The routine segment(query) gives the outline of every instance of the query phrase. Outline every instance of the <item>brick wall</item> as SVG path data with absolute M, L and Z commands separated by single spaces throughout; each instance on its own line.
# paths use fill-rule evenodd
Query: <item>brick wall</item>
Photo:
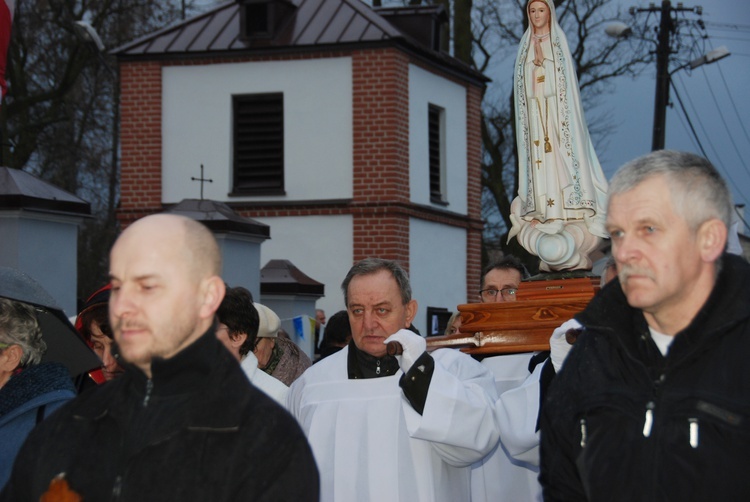
M 121 150 L 120 207 L 118 217 L 124 226 L 138 218 L 161 210 L 161 164 L 162 158 L 161 111 L 162 84 L 161 62 L 125 62 L 120 64 L 121 108 Z
M 467 301 L 476 303 L 481 271 L 481 250 L 483 225 L 481 219 L 481 157 L 482 153 L 481 134 L 481 103 L 484 90 L 476 87 L 467 87 L 467 165 L 468 173 L 467 196 L 468 217 L 472 220 L 467 229 L 467 266 L 466 275 Z
M 409 202 L 409 187 L 408 58 L 403 52 L 391 48 L 386 49 L 355 51 L 352 56 L 353 96 L 353 198 L 352 203 L 354 231 L 353 261 L 373 256 L 398 260 L 408 271 L 409 261 L 409 216 L 399 209 Z

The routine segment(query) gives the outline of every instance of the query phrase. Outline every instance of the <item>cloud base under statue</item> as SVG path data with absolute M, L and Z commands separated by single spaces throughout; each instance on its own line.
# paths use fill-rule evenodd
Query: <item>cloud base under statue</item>
M 557 220 L 546 223 L 541 223 L 536 220 L 531 222 L 523 220 L 519 215 L 520 199 L 516 198 L 511 205 L 511 213 L 510 217 L 512 224 L 508 237 L 508 241 L 515 236 L 523 247 L 530 253 L 540 258 L 540 271 L 547 272 L 569 270 L 590 270 L 593 265 L 590 255 L 601 243 L 602 238 L 592 233 L 592 231 L 606 235 L 606 231 L 599 222 L 576 220 L 563 221 Z M 596 228 L 592 229 L 592 223 Z

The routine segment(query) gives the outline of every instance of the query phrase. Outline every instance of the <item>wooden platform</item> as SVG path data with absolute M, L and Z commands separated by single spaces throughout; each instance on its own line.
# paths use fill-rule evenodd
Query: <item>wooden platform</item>
M 599 277 L 576 277 L 572 278 L 527 281 L 522 283 L 517 294 L 517 301 L 488 304 L 479 303 L 459 305 L 457 310 L 461 313 L 462 323 L 459 334 L 439 337 L 427 337 L 428 350 L 444 347 L 460 348 L 464 352 L 483 355 L 516 353 L 549 350 L 549 339 L 554 329 L 584 309 L 599 288 Z

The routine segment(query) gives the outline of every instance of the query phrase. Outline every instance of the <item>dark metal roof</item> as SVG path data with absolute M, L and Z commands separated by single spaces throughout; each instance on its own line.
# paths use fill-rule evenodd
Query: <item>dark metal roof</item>
M 292 0 L 297 8 L 271 41 L 257 42 L 262 46 L 292 46 L 352 43 L 377 41 L 400 36 L 398 31 L 359 0 Z M 201 15 L 144 37 L 115 50 L 120 55 L 187 53 L 245 50 L 253 48 L 255 41 L 243 41 L 240 37 L 240 2 L 231 1 Z
M 90 203 L 74 195 L 38 178 L 22 170 L 0 166 L 0 208 L 15 209 L 31 209 L 61 213 L 68 213 L 78 215 L 91 215 Z
M 279 26 L 271 38 L 246 39 L 241 36 L 240 1 L 230 1 L 196 17 L 140 38 L 113 51 L 119 58 L 136 59 L 173 56 L 177 57 L 214 55 L 221 53 L 231 56 L 278 50 L 307 50 L 326 46 L 333 49 L 342 46 L 382 44 L 397 44 L 483 83 L 489 80 L 475 69 L 444 53 L 430 49 L 393 25 L 387 19 L 359 0 L 289 0 L 296 8 Z M 435 15 L 436 6 L 421 7 L 425 15 Z M 385 16 L 397 15 L 397 9 L 383 10 Z M 412 7 L 409 12 L 416 13 L 420 7 Z
M 306 275 L 288 260 L 275 259 L 268 262 L 261 270 L 260 288 L 261 294 L 302 295 L 318 296 L 319 297 L 324 295 L 324 285 Z
M 215 232 L 231 232 L 260 237 L 270 239 L 270 226 L 252 219 L 240 216 L 224 203 L 211 200 L 185 199 L 164 212 L 188 217 L 202 223 Z

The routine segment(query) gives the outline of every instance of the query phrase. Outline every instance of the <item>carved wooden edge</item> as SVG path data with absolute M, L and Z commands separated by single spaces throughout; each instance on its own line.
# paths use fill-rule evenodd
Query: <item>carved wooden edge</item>
M 549 350 L 549 338 L 552 332 L 546 328 L 532 330 L 514 330 L 479 332 L 469 335 L 461 333 L 454 335 L 427 337 L 427 350 L 431 351 L 441 348 L 457 348 L 464 352 L 472 354 L 506 354 L 524 352 L 530 352 L 542 350 Z
M 427 338 L 428 351 L 440 348 L 456 348 L 471 354 L 506 354 L 549 350 L 549 339 L 555 329 L 584 309 L 598 289 L 598 278 L 590 277 L 563 279 L 524 282 L 520 286 L 516 301 L 490 304 L 476 303 L 459 305 L 457 308 L 461 315 L 462 325 L 458 334 Z

